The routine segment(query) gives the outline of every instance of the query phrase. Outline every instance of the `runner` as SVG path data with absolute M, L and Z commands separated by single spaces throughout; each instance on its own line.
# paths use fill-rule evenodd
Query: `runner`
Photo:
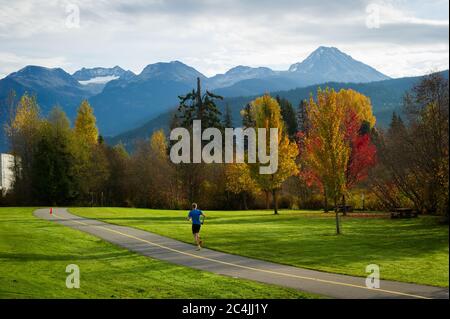
M 199 231 L 200 233 L 201 224 L 204 224 L 203 223 L 200 218 L 202 215 L 204 219 L 206 216 L 201 210 L 197 209 L 197 205 L 198 204 L 194 203 L 192 205 L 192 209 L 189 213 L 187 219 L 192 221 L 192 231 L 196 245 L 198 246 L 197 250 L 200 250 L 201 248 L 202 241 L 200 240 Z

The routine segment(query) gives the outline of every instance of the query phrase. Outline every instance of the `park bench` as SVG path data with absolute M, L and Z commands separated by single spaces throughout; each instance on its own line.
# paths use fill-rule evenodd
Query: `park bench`
M 391 212 L 391 217 L 392 219 L 401 218 L 414 218 L 418 216 L 418 213 L 412 209 L 410 208 L 396 208 L 392 211 Z

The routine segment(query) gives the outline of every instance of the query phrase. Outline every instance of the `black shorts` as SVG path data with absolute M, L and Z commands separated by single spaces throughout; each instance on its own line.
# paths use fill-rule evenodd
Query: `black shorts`
M 192 233 L 194 234 L 199 233 L 201 226 L 200 224 L 192 224 Z

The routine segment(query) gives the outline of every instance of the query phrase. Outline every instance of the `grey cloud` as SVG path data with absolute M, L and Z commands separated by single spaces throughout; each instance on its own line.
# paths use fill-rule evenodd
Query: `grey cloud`
M 420 21 L 413 23 L 403 20 L 382 24 L 379 29 L 368 29 L 365 24 L 366 6 L 373 0 L 361 1 L 345 0 L 341 1 L 285 0 L 274 1 L 266 0 L 229 1 L 209 0 L 148 0 L 112 1 L 54 0 L 44 4 L 20 0 L 12 2 L 0 1 L 0 37 L 2 44 L 0 51 L 5 56 L 29 57 L 29 60 L 63 58 L 68 68 L 72 71 L 82 66 L 111 65 L 119 64 L 138 73 L 146 64 L 164 60 L 182 60 L 205 72 L 222 72 L 232 65 L 246 64 L 276 67 L 285 67 L 306 57 L 309 52 L 319 45 L 331 45 L 364 55 L 368 47 L 375 48 L 384 54 L 395 44 L 409 51 L 420 47 L 425 51 L 431 50 L 437 46 L 447 48 L 447 53 L 432 54 L 431 58 L 441 63 L 448 53 L 448 14 L 447 25 L 435 25 Z M 71 30 L 64 28 L 65 4 L 74 2 L 79 5 L 81 13 L 81 28 Z M 415 6 L 407 1 L 374 0 L 392 4 L 399 11 Z M 442 3 L 435 1 L 430 4 L 435 8 L 442 8 Z M 433 20 L 432 16 L 422 14 L 420 18 Z M 1 64 L 10 62 L 0 60 L 0 70 L 5 69 Z M 2 18 L 2 12 L 7 12 L 9 16 Z M 421 3 L 419 9 L 423 11 L 425 4 Z M 401 74 L 402 70 L 395 70 L 394 74 Z M 367 51 L 367 56 L 377 54 Z

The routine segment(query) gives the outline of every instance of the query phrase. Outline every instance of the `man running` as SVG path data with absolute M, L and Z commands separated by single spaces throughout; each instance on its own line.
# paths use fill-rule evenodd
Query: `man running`
M 192 205 L 192 209 L 189 213 L 187 219 L 192 221 L 192 231 L 195 241 L 197 245 L 197 250 L 200 250 L 202 241 L 200 239 L 199 234 L 202 222 L 200 219 L 200 216 L 206 217 L 206 216 L 201 210 L 197 209 L 197 205 L 198 204 L 194 203 Z

